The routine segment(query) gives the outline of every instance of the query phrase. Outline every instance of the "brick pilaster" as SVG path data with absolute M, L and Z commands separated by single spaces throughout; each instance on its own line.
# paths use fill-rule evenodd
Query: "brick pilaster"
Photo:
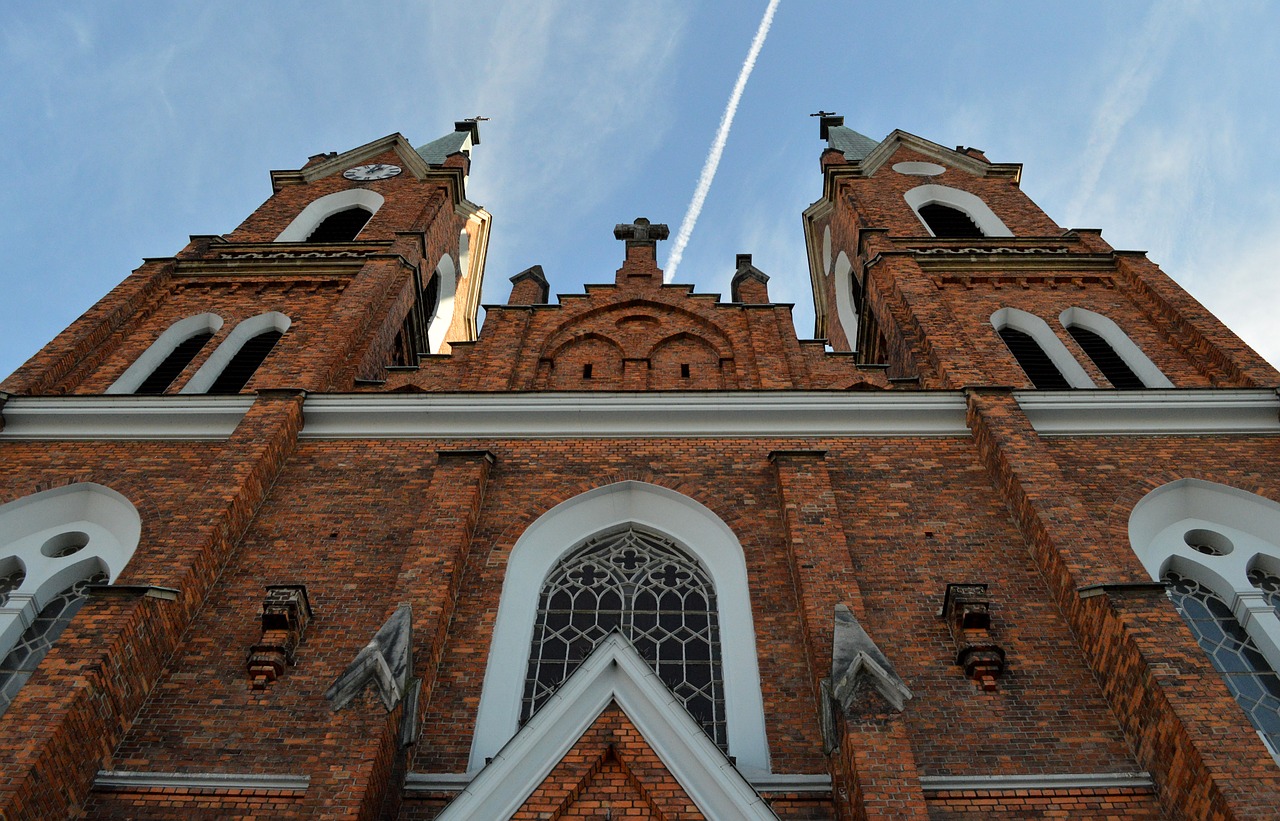
M 769 455 L 774 465 L 788 544 L 788 559 L 803 621 L 815 700 L 820 699 L 819 682 L 830 675 L 835 605 L 845 603 L 857 615 L 864 615 L 863 604 L 823 450 L 773 452 Z M 869 693 L 865 698 L 876 703 L 860 715 L 843 717 L 838 723 L 841 743 L 828 760 L 833 780 L 833 796 L 844 817 L 875 819 L 927 818 L 926 807 L 903 716 Z

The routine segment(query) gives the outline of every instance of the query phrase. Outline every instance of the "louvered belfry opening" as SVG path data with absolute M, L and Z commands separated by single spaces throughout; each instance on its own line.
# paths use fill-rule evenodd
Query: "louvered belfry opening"
M 235 394 L 242 390 L 282 336 L 282 331 L 271 330 L 259 334 L 245 342 L 220 374 L 208 391 L 211 394 Z
M 439 274 L 434 272 L 423 286 L 420 273 L 415 273 L 415 300 L 408 313 L 394 343 L 393 364 L 400 366 L 418 366 L 420 357 L 431 354 L 429 335 L 430 325 L 436 311 L 439 295 Z
M 162 395 L 182 371 L 213 336 L 210 330 L 184 340 L 154 369 L 133 393 L 140 395 Z
M 313 231 L 307 238 L 306 242 L 315 243 L 324 243 L 347 242 L 353 241 L 372 216 L 372 212 L 357 206 L 333 214 L 325 218 Z
M 1032 337 L 1024 332 L 1007 327 L 999 330 L 999 335 L 1033 384 L 1035 388 L 1043 390 L 1067 390 L 1072 388 L 1046 353 Z
M 981 238 L 985 236 L 969 215 L 957 209 L 938 203 L 930 203 L 919 208 L 917 212 L 937 238 Z
M 1070 326 L 1067 330 L 1086 354 L 1115 388 L 1121 390 L 1138 390 L 1146 387 L 1142 381 L 1104 338 L 1092 331 L 1078 326 Z

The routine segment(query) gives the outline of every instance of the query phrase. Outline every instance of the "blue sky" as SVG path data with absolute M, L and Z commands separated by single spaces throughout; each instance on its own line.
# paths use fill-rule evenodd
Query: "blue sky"
M 449 131 L 457 118 L 485 115 L 467 196 L 495 215 L 483 301 L 505 302 L 511 274 L 542 264 L 556 293 L 580 292 L 584 282 L 609 282 L 622 257 L 611 227 L 641 215 L 678 227 L 766 1 L 625 3 L 600 0 L 460 3 L 210 2 L 199 4 L 78 2 L 4 5 L 0 13 L 0 149 L 8 162 L 0 196 L 0 373 L 8 374 L 148 257 L 170 256 L 193 234 L 228 233 L 270 194 L 268 169 L 298 167 L 315 152 L 345 150 L 398 130 L 418 145 Z M 994 161 L 1024 163 L 1023 187 L 1060 225 L 1099 228 L 1116 248 L 1143 250 L 1271 361 L 1280 363 L 1280 276 L 1280 175 L 1275 148 L 1280 131 L 1280 4 L 1261 2 L 831 2 L 783 0 L 743 98 L 714 183 L 676 279 L 726 296 L 735 253 L 752 253 L 778 301 L 795 301 L 798 334 L 813 335 L 800 212 L 820 194 L 818 125 L 806 115 L 821 108 L 842 113 L 848 125 L 878 140 L 897 127 L 946 145 L 977 145 Z

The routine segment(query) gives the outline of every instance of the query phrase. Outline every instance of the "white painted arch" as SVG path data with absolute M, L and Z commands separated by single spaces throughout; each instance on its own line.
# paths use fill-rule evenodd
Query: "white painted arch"
M 148 348 L 105 392 L 109 394 L 133 394 L 158 366 L 182 343 L 201 333 L 216 333 L 223 325 L 223 319 L 215 313 L 203 313 L 177 321 L 162 333 Z
M 291 320 L 287 315 L 274 311 L 261 314 L 244 320 L 237 324 L 209 358 L 180 390 L 182 394 L 204 393 L 209 390 L 222 372 L 246 342 L 259 334 L 273 330 L 283 334 L 290 328 Z
M 1031 336 L 1054 364 L 1072 388 L 1081 389 L 1088 389 L 1097 387 L 1092 380 L 1044 320 L 1035 315 L 1016 308 L 1006 307 L 994 312 L 990 319 L 992 326 L 998 331 L 1008 328 L 1021 331 Z
M 983 200 L 969 192 L 937 184 L 926 184 L 911 189 L 904 193 L 904 198 L 922 224 L 932 237 L 933 232 L 919 213 L 919 208 L 932 203 L 937 203 L 954 208 L 967 214 L 986 237 L 1013 237 L 1012 233 Z
M 852 266 L 845 251 L 841 251 L 836 259 L 833 270 L 835 297 L 838 317 L 845 335 L 849 350 L 854 351 L 857 347 L 859 331 L 859 311 L 853 295 L 857 286 L 852 273 Z
M 354 188 L 333 193 L 319 198 L 309 203 L 287 227 L 275 238 L 274 242 L 305 242 L 307 238 L 324 219 L 336 213 L 355 207 L 361 207 L 372 215 L 376 214 L 385 200 L 379 193 L 366 189 Z
M 439 279 L 438 297 L 435 312 L 429 321 L 428 338 L 431 354 L 440 353 L 453 320 L 458 274 L 457 269 L 450 254 L 444 254 L 435 267 L 435 274 Z
M 718 603 L 729 750 L 743 774 L 770 772 L 770 767 L 745 557 L 738 539 L 723 521 L 704 505 L 676 491 L 637 481 L 625 481 L 590 490 L 555 506 L 530 525 L 513 546 L 505 575 L 478 712 L 469 769 L 478 772 L 518 731 L 521 698 L 542 582 L 562 556 L 596 534 L 633 524 L 671 539 L 701 563 L 714 582 Z
M 0 569 L 25 569 L 25 579 L 0 610 L 0 659 L 7 655 L 27 627 L 50 600 L 75 583 L 102 571 L 114 582 L 137 548 L 141 530 L 141 519 L 132 503 L 117 491 L 95 483 L 77 483 L 31 495 L 0 506 Z M 81 549 L 65 557 L 49 556 L 47 547 L 74 533 L 85 543 Z
M 1062 312 L 1058 318 L 1065 328 L 1078 327 L 1091 331 L 1101 336 L 1139 378 L 1147 388 L 1173 388 L 1173 384 L 1116 323 L 1108 317 L 1080 307 L 1071 307 Z

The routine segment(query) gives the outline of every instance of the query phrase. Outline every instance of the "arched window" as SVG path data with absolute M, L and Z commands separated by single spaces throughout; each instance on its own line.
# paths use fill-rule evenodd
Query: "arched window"
M 985 236 L 968 214 L 956 208 L 940 203 L 930 203 L 920 207 L 916 212 L 935 238 L 979 238 Z
M 1128 523 L 1131 546 L 1153 578 L 1167 582 L 1174 605 L 1271 752 L 1280 761 L 1280 635 L 1280 548 L 1275 539 L 1280 530 L 1280 503 L 1235 488 L 1194 479 L 1182 479 L 1153 490 L 1136 505 Z
M 111 394 L 162 395 L 224 323 L 222 318 L 211 312 L 181 319 L 169 327 L 105 392 Z
M 458 273 L 452 258 L 447 254 L 441 257 L 432 276 L 434 296 L 433 310 L 427 314 L 429 323 L 428 336 L 431 354 L 440 353 L 453 320 Z
M 925 184 L 905 192 L 904 198 L 931 235 L 938 237 L 1012 237 L 1012 233 L 983 200 L 969 192 L 937 184 Z
M 81 483 L 36 494 L 0 506 L 0 713 L 4 712 L 83 603 L 86 585 L 114 580 L 137 547 L 142 524 L 134 507 L 122 495 L 95 483 Z
M 1078 307 L 1071 307 L 1060 315 L 1060 321 L 1080 347 L 1116 389 L 1171 388 L 1172 383 L 1113 321 L 1103 315 Z
M 354 237 L 372 215 L 376 214 L 385 200 L 380 194 L 367 189 L 353 188 L 329 194 L 309 203 L 274 241 L 279 242 L 295 242 L 348 241 Z M 345 238 L 335 239 L 322 239 L 314 237 L 319 227 L 331 217 L 358 208 L 368 215 L 352 214 L 342 219 L 361 219 L 360 225 Z
M 182 393 L 201 393 L 222 394 L 237 393 L 242 390 L 290 326 L 291 320 L 280 312 L 271 312 L 247 319 L 239 323 L 180 391 Z
M 348 242 L 353 241 L 372 216 L 372 212 L 360 206 L 354 206 L 328 216 L 308 235 L 305 241 L 313 243 L 338 242 Z
M 711 617 L 695 645 L 694 628 L 701 626 L 695 596 L 703 596 L 718 625 L 724 723 L 723 738 L 743 773 L 768 773 L 769 761 L 745 558 L 736 536 L 712 511 L 683 494 L 646 483 L 627 481 L 598 488 L 568 500 L 547 511 L 525 530 L 513 547 L 508 559 L 476 721 L 469 769 L 477 771 L 515 735 L 525 711 L 526 679 L 541 674 L 541 664 L 531 653 L 531 635 L 540 647 L 547 629 L 534 634 L 534 625 L 549 624 L 554 635 L 565 613 L 595 598 L 598 602 L 590 612 L 584 607 L 576 626 L 571 622 L 565 637 L 575 637 L 580 630 L 593 639 L 602 629 L 595 614 L 608 611 L 605 591 L 630 587 L 633 601 L 643 587 L 635 581 L 622 582 L 629 570 L 623 565 L 615 571 L 613 587 L 601 586 L 599 594 L 587 590 L 580 569 L 611 557 L 627 562 L 626 550 L 635 549 L 635 560 L 659 575 L 669 565 L 676 576 L 672 588 L 652 579 L 649 591 L 680 600 L 680 611 L 695 614 L 668 639 L 661 623 L 638 647 L 658 635 L 663 643 L 656 670 L 667 658 L 674 681 L 674 661 L 668 656 L 678 639 L 690 643 L 693 655 L 681 662 L 694 678 L 676 695 L 694 700 L 694 710 L 701 710 L 695 691 L 714 692 L 708 684 L 696 685 L 698 675 L 712 676 L 710 663 L 695 669 L 704 646 L 711 653 Z M 546 687 L 552 687 L 551 674 L 556 671 L 554 663 L 547 668 Z
M 852 266 L 845 252 L 841 251 L 835 261 L 833 271 L 837 313 L 850 351 L 857 351 L 860 319 L 862 288 L 852 272 Z
M 604 638 L 614 631 L 623 634 L 718 746 L 727 750 L 718 614 L 714 587 L 706 571 L 672 541 L 632 527 L 591 540 L 563 557 L 542 585 L 522 700 L 521 723 L 527 721 Z
M 1009 350 L 1035 388 L 1043 390 L 1063 390 L 1075 388 L 1091 388 L 1095 385 L 1078 363 L 1044 321 L 1035 315 L 1013 308 L 1003 308 L 993 313 L 990 321 Z

